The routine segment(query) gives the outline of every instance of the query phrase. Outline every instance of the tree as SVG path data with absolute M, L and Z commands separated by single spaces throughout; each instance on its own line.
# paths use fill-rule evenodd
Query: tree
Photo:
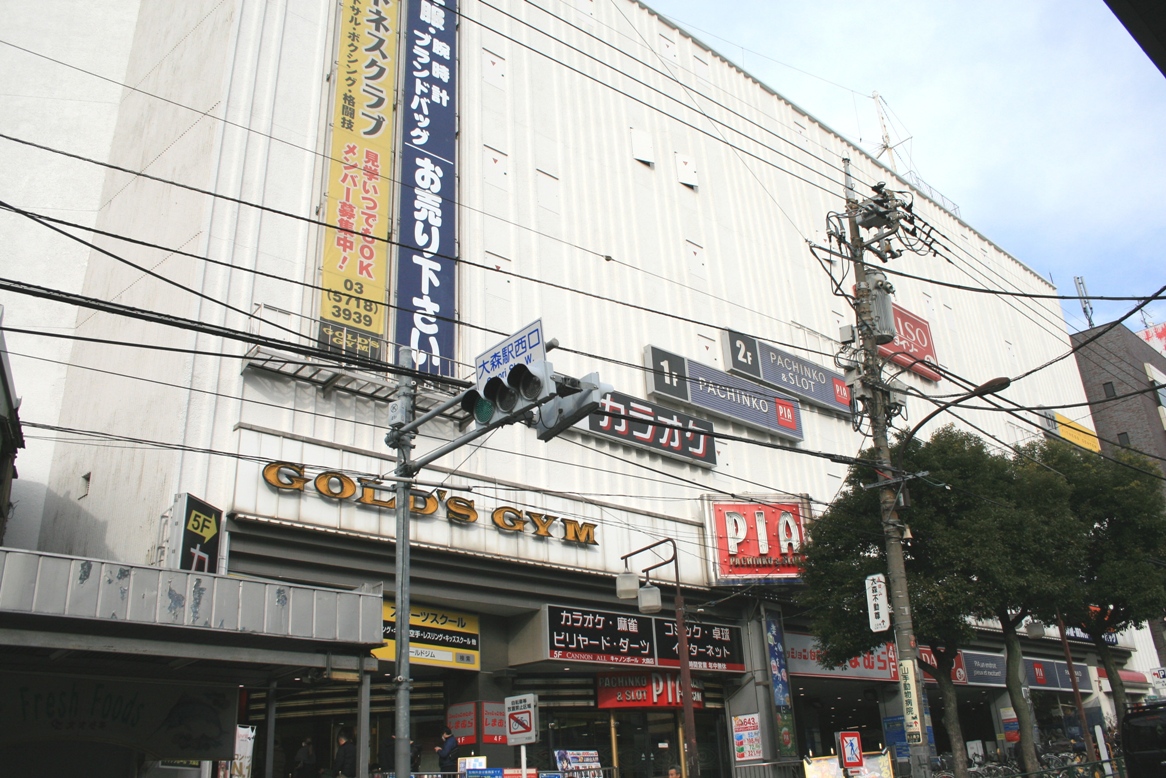
M 1078 522 L 1069 509 L 1067 483 L 1059 474 L 1029 457 L 1009 457 L 990 451 L 980 438 L 949 426 L 938 430 L 926 444 L 913 443 L 896 457 L 905 473 L 929 475 L 912 480 L 912 506 L 900 512 L 911 528 L 913 539 L 905 543 L 904 553 L 917 640 L 932 647 L 937 664 L 921 667 L 938 682 L 943 701 L 943 722 L 952 743 L 957 775 L 966 775 L 966 760 L 950 672 L 958 651 L 973 636 L 971 618 L 994 619 L 1001 624 L 1006 651 L 1006 684 L 1020 727 L 1020 757 L 1026 772 L 1038 771 L 1031 710 L 1024 692 L 1024 663 L 1017 629 L 1031 614 L 1049 612 L 1068 597 L 1084 558 Z M 876 491 L 861 489 L 875 480 L 871 465 L 852 467 L 843 494 L 812 527 L 805 551 L 804 579 L 807 585 L 799 601 L 811 610 L 814 631 L 828 661 L 840 662 L 862 653 L 886 638 L 868 631 L 863 583 L 864 576 L 887 569 Z M 873 463 L 874 455 L 868 451 L 862 457 Z
M 975 617 L 996 619 L 1001 626 L 1006 652 L 1006 687 L 1018 720 L 1020 741 L 1020 758 L 1025 772 L 1040 770 L 1033 737 L 1033 718 L 1024 687 L 1024 663 L 1017 629 L 1030 615 L 1047 612 L 1070 595 L 1074 584 L 1073 572 L 1081 567 L 1083 547 L 1074 531 L 1077 525 L 1068 508 L 1068 490 L 1063 478 L 1026 454 L 1008 460 L 1006 477 L 999 493 L 980 493 L 980 498 L 989 504 L 1002 506 L 1003 510 L 975 511 L 961 518 L 961 528 L 978 543 L 977 557 L 965 571 L 977 591 Z
M 1060 441 L 1045 441 L 1034 449 L 1034 456 L 1064 477 L 1068 493 L 1068 508 L 1076 519 L 1084 552 L 1082 565 L 1076 572 L 1076 584 L 1069 597 L 1061 602 L 1061 613 L 1045 613 L 1054 620 L 1063 613 L 1066 623 L 1081 627 L 1092 639 L 1110 682 L 1119 721 L 1126 711 L 1124 684 L 1105 636 L 1161 617 L 1166 604 L 1166 571 L 1161 560 L 1166 556 L 1166 503 L 1157 466 L 1146 457 L 1130 452 L 1118 452 L 1112 460 Z
M 976 586 L 970 586 L 968 571 L 977 565 L 981 552 L 975 529 L 968 526 L 972 516 L 1012 510 L 1006 502 L 984 502 L 980 494 L 1007 495 L 1012 479 L 1008 459 L 991 453 L 976 437 L 945 426 L 925 446 L 915 441 L 904 451 L 897 445 L 894 456 L 907 472 L 929 472 L 925 482 L 913 482 L 913 505 L 903 516 L 910 524 L 913 538 L 905 543 L 904 551 L 916 639 L 932 649 L 936 665 L 921 663 L 921 668 L 937 682 L 942 700 L 942 721 L 952 745 L 956 776 L 968 776 L 965 749 L 951 675 L 959 649 L 975 636 L 969 618 L 985 609 Z M 876 490 L 861 488 L 875 481 L 873 451 L 861 457 L 872 464 L 851 467 L 843 493 L 811 527 L 802 574 L 806 585 L 798 600 L 811 614 L 813 630 L 828 662 L 840 663 L 865 652 L 888 639 L 888 634 L 870 632 L 863 582 L 867 575 L 886 571 L 885 545 Z M 960 488 L 943 488 L 943 484 L 960 484 Z

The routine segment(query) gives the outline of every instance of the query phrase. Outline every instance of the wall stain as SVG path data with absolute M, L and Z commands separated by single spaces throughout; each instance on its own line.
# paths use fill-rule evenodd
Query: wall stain
M 185 595 L 174 590 L 172 584 L 168 583 L 168 592 L 169 602 L 168 610 L 172 615 L 176 615 L 185 607 Z
M 195 578 L 191 594 L 190 621 L 195 624 L 198 621 L 203 597 L 207 590 L 202 584 L 202 578 Z

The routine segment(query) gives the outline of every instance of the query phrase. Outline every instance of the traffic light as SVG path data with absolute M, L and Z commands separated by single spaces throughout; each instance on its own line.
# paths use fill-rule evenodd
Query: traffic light
M 528 364 L 519 364 L 512 367 L 504 379 L 500 376 L 494 376 L 486 382 L 481 392 L 475 389 L 468 390 L 463 397 L 461 406 L 464 411 L 471 414 L 478 428 L 497 426 L 518 420 L 522 414 L 545 402 L 554 395 L 556 388 L 552 363 L 539 361 Z
M 539 408 L 539 415 L 536 426 L 538 440 L 548 441 L 597 410 L 604 395 L 614 390 L 611 385 L 601 383 L 597 371 L 578 379 L 560 376 L 556 377 L 557 395 Z

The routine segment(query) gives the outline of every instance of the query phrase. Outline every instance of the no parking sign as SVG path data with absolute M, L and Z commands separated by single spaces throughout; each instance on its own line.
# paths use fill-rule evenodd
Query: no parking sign
M 507 745 L 523 745 L 537 743 L 538 736 L 537 695 L 529 694 L 504 698 L 506 716 L 507 738 Z

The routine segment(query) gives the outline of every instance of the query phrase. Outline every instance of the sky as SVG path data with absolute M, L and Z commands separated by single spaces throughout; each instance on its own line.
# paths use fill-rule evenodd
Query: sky
M 1075 294 L 1074 276 L 1082 276 L 1091 295 L 1150 295 L 1166 282 L 1166 202 L 1166 80 L 1101 0 L 978 0 L 974 2 L 821 0 L 735 0 L 729 4 L 698 0 L 644 0 L 650 6 L 824 124 L 874 154 L 883 139 L 872 93 L 882 96 L 897 171 L 911 170 L 957 206 L 964 220 L 998 246 L 1056 284 L 1061 294 Z M 1093 322 L 1098 325 L 1122 317 L 1138 303 L 1093 300 Z M 1070 332 L 1089 327 L 1078 300 L 1063 305 Z M 1147 308 L 1153 323 L 1166 323 L 1166 301 L 1156 301 Z M 1136 331 L 1145 326 L 1137 313 L 1125 323 Z

